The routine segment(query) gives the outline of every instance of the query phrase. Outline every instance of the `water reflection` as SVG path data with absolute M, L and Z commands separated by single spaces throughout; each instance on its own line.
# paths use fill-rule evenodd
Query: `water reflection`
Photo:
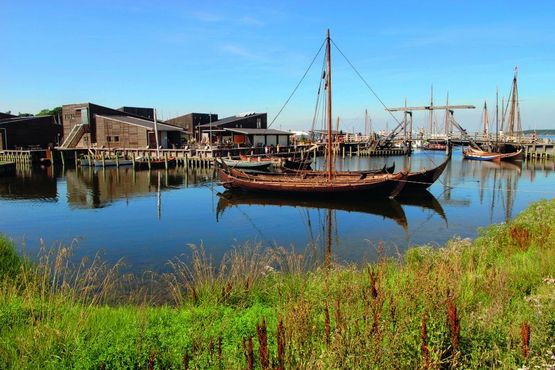
M 71 242 L 72 238 L 81 237 L 80 249 L 75 256 L 92 255 L 103 248 L 107 259 L 114 262 L 122 258 L 136 269 L 163 269 L 167 261 L 187 251 L 186 245 L 203 243 L 216 261 L 232 246 L 250 242 L 261 242 L 266 245 L 295 246 L 298 251 L 309 245 L 317 246 L 322 258 L 327 251 L 342 261 L 359 261 L 375 257 L 374 247 L 382 241 L 389 247 L 398 247 L 399 252 L 414 244 L 441 244 L 453 236 L 475 237 L 477 228 L 512 218 L 532 201 L 555 196 L 555 162 L 542 160 L 498 164 L 489 162 L 463 161 L 458 151 L 440 178 L 428 191 L 409 197 L 399 197 L 394 200 L 375 200 L 335 198 L 327 199 L 227 192 L 217 184 L 212 170 L 175 168 L 169 170 L 135 171 L 131 168 L 109 169 L 82 168 L 61 170 L 58 165 L 56 174 L 50 169 L 18 168 L 16 176 L 0 177 L 0 231 L 17 240 L 26 239 L 29 252 L 38 247 L 40 237 L 51 243 L 58 241 Z M 337 159 L 337 166 L 347 170 L 378 168 L 394 162 L 400 169 L 410 161 L 403 157 L 387 158 L 354 157 Z M 444 154 L 415 152 L 410 160 L 412 170 L 435 165 L 443 159 Z
M 351 196 L 347 197 L 334 196 L 329 198 L 325 197 L 310 197 L 298 195 L 286 194 L 271 194 L 239 192 L 232 192 L 227 190 L 222 193 L 218 193 L 219 199 L 217 204 L 216 213 L 217 221 L 222 217 L 226 208 L 244 206 L 250 206 L 254 205 L 275 207 L 295 207 L 315 209 L 336 210 L 371 214 L 380 216 L 384 219 L 391 219 L 406 230 L 408 225 L 405 213 L 397 200 L 393 199 L 363 199 Z
M 70 206 L 76 208 L 102 208 L 120 200 L 128 201 L 132 198 L 146 196 L 156 192 L 158 202 L 161 203 L 161 192 L 186 187 L 192 187 L 210 184 L 214 181 L 214 172 L 209 169 L 198 170 L 193 171 L 181 168 L 167 170 L 137 171 L 131 168 L 98 169 L 89 167 L 66 170 L 65 174 L 67 186 L 67 201 Z
M 37 200 L 45 202 L 55 202 L 58 200 L 57 195 L 57 182 L 55 177 L 53 176 L 51 168 L 34 168 L 30 166 L 17 166 L 15 176 L 0 176 L 0 198 L 16 200 L 16 199 L 25 200 Z

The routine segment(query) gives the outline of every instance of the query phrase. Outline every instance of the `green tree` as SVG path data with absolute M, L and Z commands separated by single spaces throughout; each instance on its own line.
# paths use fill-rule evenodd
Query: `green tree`
M 42 116 L 51 115 L 56 116 L 62 113 L 62 107 L 59 106 L 52 109 L 43 109 L 35 115 L 38 116 Z

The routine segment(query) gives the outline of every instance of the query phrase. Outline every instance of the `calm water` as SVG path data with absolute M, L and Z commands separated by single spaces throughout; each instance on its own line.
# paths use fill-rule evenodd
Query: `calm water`
M 441 244 L 453 236 L 476 237 L 477 228 L 512 218 L 532 201 L 555 196 L 555 162 L 492 163 L 462 160 L 459 147 L 445 172 L 427 195 L 409 199 L 341 201 L 334 199 L 310 200 L 299 198 L 241 194 L 231 194 L 218 185 L 211 170 L 188 171 L 183 168 L 148 172 L 129 169 L 68 169 L 61 173 L 53 173 L 51 169 L 19 170 L 16 177 L 0 178 L 0 232 L 5 233 L 32 254 L 38 250 L 41 237 L 47 245 L 78 240 L 75 257 L 92 256 L 101 250 L 106 260 L 115 261 L 123 257 L 127 264 L 137 272 L 147 269 L 165 270 L 167 261 L 189 251 L 188 245 L 204 243 L 207 251 L 217 259 L 231 246 L 251 242 L 292 247 L 299 251 L 311 243 L 323 249 L 330 229 L 333 241 L 332 252 L 338 261 L 363 261 L 375 258 L 377 242 L 384 241 L 387 253 L 403 252 L 410 244 Z M 395 161 L 398 169 L 408 164 L 405 157 L 378 158 L 354 157 L 338 160 L 337 167 L 346 170 L 376 168 Z M 410 160 L 413 170 L 442 162 L 443 153 L 416 152 Z M 331 230 L 327 220 L 331 215 Z

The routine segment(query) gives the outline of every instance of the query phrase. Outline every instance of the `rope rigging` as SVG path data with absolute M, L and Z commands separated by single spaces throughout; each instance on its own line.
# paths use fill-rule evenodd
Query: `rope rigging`
M 289 102 L 299 87 L 310 70 L 316 59 L 320 53 L 325 43 L 325 41 L 323 41 L 318 51 L 312 60 L 310 64 L 298 83 L 277 114 L 268 126 L 268 128 L 272 126 L 272 125 L 276 120 L 279 116 L 285 107 Z

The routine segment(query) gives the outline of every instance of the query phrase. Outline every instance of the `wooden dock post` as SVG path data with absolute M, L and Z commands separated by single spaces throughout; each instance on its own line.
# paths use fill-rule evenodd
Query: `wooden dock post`
M 119 168 L 119 156 L 117 150 L 115 154 L 116 164 L 116 168 Z
M 105 168 L 105 155 L 104 151 L 100 152 L 103 154 L 101 154 L 102 162 L 102 167 Z

